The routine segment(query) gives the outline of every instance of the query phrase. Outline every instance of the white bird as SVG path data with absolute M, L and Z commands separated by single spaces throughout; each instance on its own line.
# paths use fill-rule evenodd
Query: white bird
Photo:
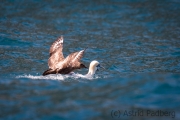
M 95 72 L 99 70 L 99 68 L 105 68 L 103 67 L 102 67 L 98 61 L 94 60 L 90 63 L 90 64 L 88 73 L 86 75 L 90 76 L 88 75 L 92 76 L 96 73 Z

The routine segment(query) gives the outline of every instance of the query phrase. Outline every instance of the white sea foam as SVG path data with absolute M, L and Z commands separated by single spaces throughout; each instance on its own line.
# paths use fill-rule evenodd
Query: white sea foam
M 72 73 L 70 74 L 65 75 L 57 74 L 53 74 L 45 76 L 39 75 L 29 75 L 31 74 L 27 75 L 26 74 L 22 75 L 16 76 L 16 78 L 25 78 L 37 80 L 39 79 L 40 80 L 63 80 L 61 81 L 68 79 L 72 79 L 76 80 L 80 79 L 84 79 L 91 80 L 100 78 L 96 75 L 97 76 L 89 76 L 76 73 Z
M 30 75 L 20 75 L 15 77 L 18 78 L 23 78 L 34 79 L 38 80 L 36 79 L 45 80 L 43 79 L 50 80 L 65 80 L 66 77 L 61 75 L 49 75 L 45 76 L 39 75 L 32 75 L 28 74 Z

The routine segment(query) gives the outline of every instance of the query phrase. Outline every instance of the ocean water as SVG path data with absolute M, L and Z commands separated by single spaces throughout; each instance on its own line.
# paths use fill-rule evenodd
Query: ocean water
M 123 120 L 179 120 L 180 118 L 180 0 L 114 0 L 110 1 L 98 0 L 89 1 L 75 0 L 71 1 L 59 0 L 52 1 L 48 0 L 7 0 L 1 2 L 0 7 L 0 83 L 0 119 L 5 120 L 59 120 L 63 119 L 92 120 L 116 119 Z M 93 78 L 84 78 L 83 75 L 87 73 L 88 69 L 75 70 L 75 76 L 69 75 L 56 75 L 42 76 L 42 74 L 48 67 L 47 62 L 49 55 L 49 49 L 52 43 L 61 35 L 64 35 L 64 47 L 63 52 L 65 57 L 72 52 L 88 48 L 85 53 L 82 61 L 87 67 L 92 60 L 97 60 L 106 68 L 99 70 Z

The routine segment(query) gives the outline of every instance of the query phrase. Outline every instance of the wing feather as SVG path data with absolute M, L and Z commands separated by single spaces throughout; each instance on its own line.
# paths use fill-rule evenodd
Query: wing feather
M 85 50 L 80 50 L 82 51 L 76 52 L 76 55 L 75 53 L 73 57 L 75 58 L 71 60 L 73 61 L 71 62 L 80 61 L 83 56 Z
M 80 61 L 84 54 L 85 50 L 86 49 L 76 52 L 72 53 L 66 57 L 65 61 L 71 63 L 73 63 L 80 62 Z
M 55 41 L 54 42 L 51 46 L 50 49 L 49 54 L 50 52 L 50 56 L 58 49 L 62 51 L 63 49 L 63 36 L 60 37 Z
M 63 47 L 63 36 L 60 37 L 51 45 L 49 53 L 50 53 L 50 58 L 48 60 L 48 65 L 50 69 L 55 69 L 57 63 L 58 63 L 64 60 L 63 51 L 62 53 Z

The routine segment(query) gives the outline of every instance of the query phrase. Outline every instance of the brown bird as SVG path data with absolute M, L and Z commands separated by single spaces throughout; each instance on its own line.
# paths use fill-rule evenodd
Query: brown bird
M 48 63 L 49 69 L 44 72 L 43 75 L 54 74 L 60 73 L 61 74 L 68 74 L 74 70 L 84 68 L 88 68 L 85 65 L 80 62 L 81 58 L 82 58 L 84 53 L 86 49 L 82 50 L 81 51 L 72 53 L 65 58 L 64 58 L 62 50 L 63 50 L 63 36 L 60 37 L 51 45 L 50 50 L 49 52 L 50 56 L 48 60 Z

